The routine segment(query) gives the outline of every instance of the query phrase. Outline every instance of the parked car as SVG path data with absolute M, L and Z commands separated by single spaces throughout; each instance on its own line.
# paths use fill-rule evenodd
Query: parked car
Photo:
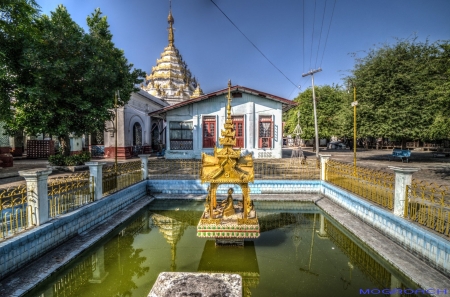
M 333 141 L 329 143 L 328 142 L 327 148 L 330 149 L 346 149 L 346 145 L 343 142 L 339 141 Z

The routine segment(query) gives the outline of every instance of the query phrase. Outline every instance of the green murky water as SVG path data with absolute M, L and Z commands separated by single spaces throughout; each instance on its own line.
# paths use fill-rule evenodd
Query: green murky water
M 372 253 L 361 243 L 330 218 L 323 215 L 314 205 L 301 203 L 277 203 L 271 202 L 255 203 L 261 227 L 261 235 L 257 240 L 245 242 L 245 248 L 216 248 L 213 241 L 196 237 L 196 229 L 203 207 L 203 202 L 181 201 L 156 201 L 146 210 L 139 213 L 123 228 L 110 237 L 105 239 L 75 261 L 57 275 L 48 280 L 26 296 L 47 297 L 90 297 L 94 296 L 109 297 L 142 297 L 147 296 L 159 273 L 165 271 L 194 272 L 222 272 L 239 273 L 243 278 L 243 296 L 361 296 L 360 289 L 379 289 L 395 287 L 416 288 L 391 267 Z M 394 295 L 398 296 L 416 296 L 414 295 Z

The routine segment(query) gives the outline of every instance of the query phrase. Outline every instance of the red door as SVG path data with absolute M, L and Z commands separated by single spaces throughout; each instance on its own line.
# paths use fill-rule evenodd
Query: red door
M 214 148 L 216 143 L 216 132 L 215 134 L 216 128 L 216 122 L 215 118 L 204 118 L 203 123 L 203 148 Z
M 244 117 L 242 116 L 234 116 L 236 117 L 232 117 L 233 125 L 235 130 L 236 146 L 234 147 L 243 148 L 244 148 L 244 136 L 245 132 L 244 125 Z

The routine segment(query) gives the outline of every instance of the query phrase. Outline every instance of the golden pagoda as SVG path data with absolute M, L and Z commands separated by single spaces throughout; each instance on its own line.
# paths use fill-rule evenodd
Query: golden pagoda
M 168 31 L 168 45 L 161 54 L 161 58 L 156 60 L 156 66 L 152 67 L 151 73 L 146 75 L 145 84 L 141 85 L 141 89 L 158 98 L 165 100 L 170 104 L 174 104 L 196 97 L 203 95 L 202 91 L 199 87 L 197 80 L 191 73 L 186 63 L 179 52 L 174 43 L 174 30 L 173 26 L 174 22 L 174 18 L 170 7 L 168 18 L 168 22 L 169 26 Z
M 227 113 L 227 117 L 219 141 L 222 148 L 214 147 L 214 156 L 202 153 L 201 183 L 210 183 L 206 200 L 204 212 L 197 228 L 197 235 L 200 237 L 212 237 L 216 238 L 216 244 L 219 238 L 239 239 L 259 237 L 259 223 L 251 200 L 249 195 L 250 191 L 248 183 L 254 181 L 253 159 L 251 154 L 241 156 L 241 150 L 232 148 L 236 146 L 235 132 L 231 116 L 231 81 L 228 82 Z M 233 188 L 228 188 L 228 197 L 224 200 L 218 203 L 216 197 L 217 188 L 222 184 L 238 184 L 242 190 L 242 202 L 234 203 L 233 198 Z

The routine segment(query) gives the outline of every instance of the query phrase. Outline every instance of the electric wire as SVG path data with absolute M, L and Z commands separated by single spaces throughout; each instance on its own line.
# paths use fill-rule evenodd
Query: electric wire
M 316 0 L 314 2 L 314 8 L 313 21 L 313 25 L 311 37 L 311 42 L 310 59 L 309 68 L 311 69 L 312 52 L 313 48 L 314 34 L 315 21 L 316 7 Z
M 302 12 L 303 13 L 302 20 L 303 20 L 302 25 L 302 44 L 303 48 L 302 50 L 303 58 L 302 69 L 304 73 L 305 67 L 305 0 L 302 0 L 302 7 L 303 5 Z
M 323 59 L 326 47 L 329 34 L 331 26 L 334 13 L 335 10 L 336 0 L 334 2 L 334 3 L 332 12 L 330 21 L 328 30 L 325 42 L 324 49 L 322 55 L 321 61 L 320 64 L 320 68 L 322 65 Z
M 317 50 L 315 63 L 315 67 L 313 68 L 317 68 L 317 62 L 319 54 L 320 47 L 321 41 L 321 37 L 323 29 L 324 22 L 326 9 L 327 4 L 327 0 L 325 2 L 323 13 L 322 22 L 320 30 L 319 40 Z
M 299 86 L 298 86 L 281 71 L 260 49 L 243 33 L 239 28 L 225 13 L 213 0 L 210 0 L 217 8 L 230 22 L 248 41 L 270 64 L 276 69 L 292 84 L 297 88 L 301 87 Z

